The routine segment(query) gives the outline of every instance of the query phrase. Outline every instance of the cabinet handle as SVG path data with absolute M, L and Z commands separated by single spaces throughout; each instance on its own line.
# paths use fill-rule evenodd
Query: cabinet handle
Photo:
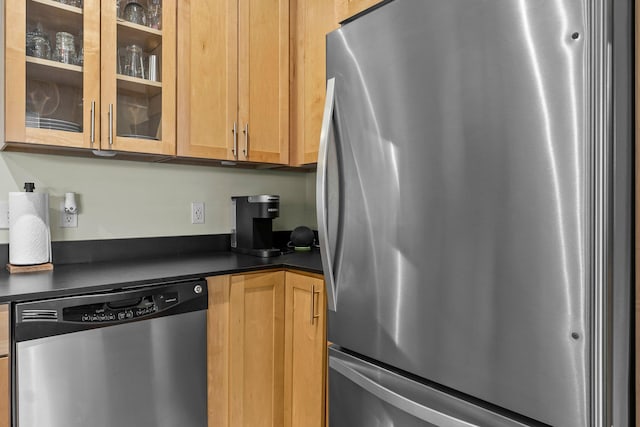
M 233 134 L 233 145 L 232 152 L 235 159 L 237 160 L 238 156 L 237 148 L 238 144 L 237 133 L 237 125 L 235 121 L 234 120 L 232 132 Z
M 244 132 L 245 136 L 245 148 L 243 151 L 244 156 L 247 158 L 249 157 L 249 126 L 248 121 L 245 126 Z
M 110 146 L 114 145 L 113 144 L 113 104 L 109 104 L 108 119 L 109 126 L 108 131 L 108 141 Z
M 92 148 L 95 141 L 95 106 L 96 102 L 92 100 L 91 104 L 90 129 L 90 143 Z
M 315 299 L 316 294 L 318 295 L 318 299 L 317 299 L 319 302 L 320 290 L 315 291 L 317 290 L 316 289 L 315 285 L 312 285 L 311 299 L 311 303 L 310 322 L 312 326 L 315 322 L 315 319 L 317 319 L 320 317 L 320 313 L 316 314 L 316 297 Z

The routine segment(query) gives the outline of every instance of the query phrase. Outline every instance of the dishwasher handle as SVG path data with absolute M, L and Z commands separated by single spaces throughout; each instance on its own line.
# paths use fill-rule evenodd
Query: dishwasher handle
M 24 341 L 92 329 L 106 327 L 160 317 L 207 309 L 208 303 L 206 280 L 194 280 L 153 285 L 89 295 L 82 295 L 15 304 L 15 342 Z

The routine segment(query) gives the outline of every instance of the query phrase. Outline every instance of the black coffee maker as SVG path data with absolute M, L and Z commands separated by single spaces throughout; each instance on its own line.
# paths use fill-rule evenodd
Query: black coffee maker
M 281 251 L 273 247 L 273 242 L 272 219 L 279 217 L 279 209 L 280 199 L 278 195 L 257 195 L 253 196 L 236 196 L 232 197 L 233 214 L 235 223 L 232 228 L 231 239 L 231 247 L 232 251 L 243 253 L 265 258 L 280 255 Z

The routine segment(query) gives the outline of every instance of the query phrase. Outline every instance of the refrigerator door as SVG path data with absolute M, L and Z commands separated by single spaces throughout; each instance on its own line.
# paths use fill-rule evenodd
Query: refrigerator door
M 591 217 L 591 149 L 585 128 L 588 115 L 585 5 L 572 0 L 396 0 L 361 17 L 327 36 L 327 78 L 333 78 L 334 102 L 328 104 L 318 171 L 319 226 L 329 288 L 329 340 L 337 345 L 546 424 L 570 427 L 581 427 L 589 424 L 589 257 Z
M 332 347 L 329 352 L 330 427 L 379 426 L 425 427 L 471 427 L 475 426 L 508 427 L 523 427 L 528 425 L 516 420 L 491 411 L 407 378 L 342 352 Z

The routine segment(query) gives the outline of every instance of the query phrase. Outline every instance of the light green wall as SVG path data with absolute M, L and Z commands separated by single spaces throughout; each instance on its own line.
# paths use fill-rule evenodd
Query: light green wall
M 29 181 L 35 182 L 36 191 L 47 191 L 50 196 L 51 229 L 53 241 L 191 235 L 229 233 L 231 221 L 230 200 L 231 195 L 278 194 L 281 198 L 281 216 L 274 220 L 274 230 L 288 230 L 300 225 L 315 227 L 315 212 L 314 173 L 308 173 L 237 169 L 224 167 L 189 166 L 129 161 L 15 153 L 0 153 L 0 201 L 8 200 L 8 191 L 22 191 L 23 183 Z M 80 212 L 76 229 L 59 228 L 59 206 L 66 192 L 76 192 Z M 192 225 L 190 215 L 191 201 L 205 201 L 205 224 Z M 8 243 L 8 230 L 0 230 L 0 243 Z

